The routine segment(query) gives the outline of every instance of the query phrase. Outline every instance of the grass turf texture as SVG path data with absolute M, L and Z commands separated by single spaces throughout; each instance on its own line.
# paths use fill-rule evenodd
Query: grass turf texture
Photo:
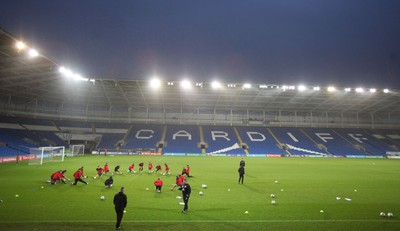
M 93 156 L 89 155 L 68 158 L 62 163 L 47 163 L 43 165 L 28 166 L 27 162 L 0 164 L 0 180 L 1 184 L 0 197 L 3 201 L 0 205 L 0 230 L 114 230 L 115 214 L 112 201 L 114 194 L 118 192 L 120 186 L 125 186 L 128 199 L 128 205 L 122 222 L 123 230 L 165 230 L 169 228 L 197 230 L 394 230 L 400 230 L 400 161 L 383 159 L 342 159 L 308 158 L 246 158 L 246 172 L 244 185 L 237 184 L 238 176 L 239 157 L 203 157 L 129 156 Z M 175 175 L 189 163 L 194 177 L 188 179 L 193 191 L 189 202 L 189 213 L 181 214 L 182 207 L 176 197 L 182 195 L 179 190 L 169 191 L 170 186 L 175 182 Z M 85 185 L 79 182 L 77 186 L 58 184 L 49 186 L 44 182 L 49 179 L 51 173 L 60 169 L 68 169 L 66 176 L 71 178 L 74 171 L 83 165 L 90 185 Z M 99 179 L 93 179 L 97 165 L 103 166 L 108 161 L 111 170 L 119 163 L 124 174 L 114 176 L 114 186 L 110 189 L 103 188 L 106 177 Z M 149 160 L 155 165 L 169 163 L 172 175 L 166 177 L 156 173 L 148 174 L 146 171 Z M 134 163 L 136 172 L 140 161 L 145 162 L 145 170 L 141 175 L 126 172 L 129 164 Z M 158 176 L 165 182 L 162 193 L 155 193 L 153 183 Z M 395 217 L 385 218 L 378 216 L 381 211 L 394 213 Z M 277 205 L 271 205 L 271 194 L 275 194 Z M 201 184 L 207 184 L 208 188 L 202 189 Z M 105 200 L 100 200 L 101 195 L 105 195 Z M 201 197 L 199 191 L 205 193 Z M 351 197 L 351 201 L 343 200 Z

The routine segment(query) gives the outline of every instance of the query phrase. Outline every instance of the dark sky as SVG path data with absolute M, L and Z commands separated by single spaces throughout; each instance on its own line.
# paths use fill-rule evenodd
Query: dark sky
M 164 80 L 179 80 L 186 76 L 193 80 L 209 82 L 216 79 L 226 82 L 278 84 L 294 84 L 323 85 L 334 84 L 342 86 L 387 87 L 400 88 L 400 0 L 146 0 L 140 1 L 70 0 L 66 1 L 50 0 L 0 0 L 0 26 L 8 32 L 33 44 L 38 50 L 58 63 L 86 76 L 95 78 L 146 79 L 156 73 Z

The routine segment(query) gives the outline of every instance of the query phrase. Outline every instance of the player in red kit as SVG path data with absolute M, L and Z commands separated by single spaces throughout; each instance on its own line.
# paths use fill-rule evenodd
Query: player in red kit
M 56 172 L 55 172 L 51 175 L 50 179 L 50 183 L 52 184 L 56 184 L 57 181 L 62 182 L 65 184 L 65 182 L 62 178 L 62 172 L 61 170 Z
M 176 181 L 172 188 L 170 190 L 172 191 L 176 186 L 180 186 L 181 188 L 184 179 L 183 175 L 179 174 L 177 174 L 176 179 Z
M 100 178 L 103 174 L 103 168 L 102 168 L 99 166 L 98 165 L 96 169 L 97 173 L 96 176 L 93 177 L 95 180 L 98 176 Z
M 87 185 L 88 183 L 84 181 L 81 179 L 82 175 L 82 173 L 81 169 L 78 169 L 73 175 L 75 180 L 73 184 L 73 185 L 77 185 L 78 180 L 79 181 Z
M 169 166 L 165 163 L 165 174 L 169 174 L 167 175 L 171 174 L 169 172 L 170 169 Z
M 162 174 L 162 169 L 161 165 L 157 165 L 156 168 L 156 172 L 160 171 Z
M 161 191 L 163 185 L 163 181 L 159 178 L 155 181 L 154 182 L 155 187 L 156 186 L 155 190 L 158 192 L 162 192 Z
M 134 172 L 134 163 L 130 165 L 128 169 L 128 172 Z
M 108 163 L 107 162 L 104 166 L 103 170 L 104 174 L 105 175 L 110 172 L 109 169 Z
M 190 168 L 188 164 L 186 168 L 186 173 L 187 177 L 192 177 L 192 175 L 190 175 Z
M 145 163 L 141 162 L 139 164 L 139 170 L 140 172 L 144 170 L 143 169 L 144 164 Z
M 148 168 L 148 173 L 152 173 L 153 171 L 152 172 L 153 164 L 150 162 L 149 161 Z

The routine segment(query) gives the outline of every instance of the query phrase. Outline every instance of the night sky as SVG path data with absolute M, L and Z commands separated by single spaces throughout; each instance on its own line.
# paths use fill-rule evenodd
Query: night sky
M 66 1 L 48 0 L 0 0 L 0 26 L 17 38 L 22 38 L 54 61 L 86 76 L 91 78 L 143 80 L 157 74 L 161 79 L 178 81 L 186 77 L 192 80 L 208 82 L 215 80 L 240 83 L 287 84 L 326 85 L 400 88 L 400 0 L 195 0 L 148 0 L 138 1 L 70 0 Z

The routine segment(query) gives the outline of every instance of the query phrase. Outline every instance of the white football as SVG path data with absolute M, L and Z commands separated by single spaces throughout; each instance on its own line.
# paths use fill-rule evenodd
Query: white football
M 105 199 L 105 196 L 101 196 L 100 199 L 103 200 Z
M 275 198 L 275 195 L 273 194 L 271 194 L 271 198 Z
M 381 217 L 385 217 L 387 215 L 383 212 L 381 212 L 380 215 Z
M 394 216 L 393 213 L 389 212 L 387 214 L 388 217 L 393 217 Z
M 203 192 L 201 191 L 200 190 L 199 195 L 203 195 Z
M 274 200 L 272 200 L 271 203 L 272 205 L 276 205 L 276 201 Z

